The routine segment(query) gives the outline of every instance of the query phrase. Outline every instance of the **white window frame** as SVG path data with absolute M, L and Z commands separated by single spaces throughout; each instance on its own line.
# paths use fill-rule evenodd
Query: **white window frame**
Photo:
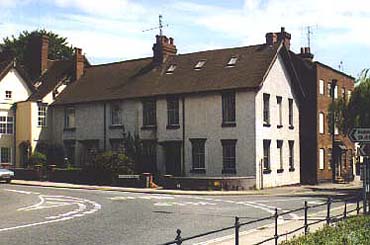
M 8 90 L 6 90 L 5 93 L 5 99 L 9 100 L 12 99 L 12 91 Z
M 320 134 L 324 134 L 325 133 L 324 120 L 325 117 L 323 112 L 320 112 L 319 115 L 319 132 Z
M 113 126 L 122 125 L 122 111 L 120 106 L 121 105 L 117 103 L 114 103 L 110 104 L 110 111 L 111 125 Z M 117 115 L 115 114 L 116 112 L 117 114 Z
M 8 164 L 12 163 L 12 148 L 10 147 L 0 147 L 0 163 L 10 163 Z M 9 161 L 3 161 L 2 156 L 2 151 L 5 149 L 9 150 L 8 155 L 9 153 Z
M 324 148 L 320 148 L 319 151 L 319 169 L 322 170 L 325 168 L 325 150 Z
M 47 123 L 47 104 L 43 103 L 39 103 L 38 106 L 38 127 L 46 127 Z
M 1 134 L 6 135 L 12 135 L 14 132 L 14 118 L 11 116 L 0 116 L 0 136 Z
M 324 95 L 325 91 L 325 84 L 324 80 L 319 80 L 319 91 L 320 95 Z

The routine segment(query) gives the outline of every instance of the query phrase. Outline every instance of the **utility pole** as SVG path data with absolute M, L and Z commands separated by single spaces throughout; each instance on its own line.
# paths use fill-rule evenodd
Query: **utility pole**
M 335 149 L 335 114 L 334 116 L 335 110 L 334 106 L 335 98 L 334 94 L 335 92 L 335 88 L 337 84 L 337 80 L 335 79 L 333 79 L 331 83 L 331 97 L 332 101 L 331 112 L 331 123 L 332 149 L 331 159 L 332 177 L 332 182 L 335 183 L 336 183 L 336 167 L 335 156 L 336 158 Z

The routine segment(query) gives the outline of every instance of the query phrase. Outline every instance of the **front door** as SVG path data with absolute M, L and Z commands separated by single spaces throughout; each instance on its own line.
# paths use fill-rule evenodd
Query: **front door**
M 179 142 L 169 142 L 165 144 L 165 158 L 166 170 L 166 174 L 172 175 L 175 176 L 181 176 L 181 143 Z

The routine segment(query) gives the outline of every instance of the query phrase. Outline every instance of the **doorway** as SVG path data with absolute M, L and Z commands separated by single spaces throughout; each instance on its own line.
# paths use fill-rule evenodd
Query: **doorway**
M 174 141 L 172 142 L 167 142 L 164 144 L 165 160 L 166 174 L 176 176 L 180 176 L 182 175 L 181 162 L 181 142 L 178 142 Z

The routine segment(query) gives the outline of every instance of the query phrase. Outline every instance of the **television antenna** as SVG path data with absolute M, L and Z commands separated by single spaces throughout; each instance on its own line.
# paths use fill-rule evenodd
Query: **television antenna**
M 307 47 L 311 48 L 311 40 L 312 36 L 314 33 L 312 29 L 315 27 L 316 29 L 317 27 L 317 25 L 313 26 L 312 24 L 311 26 L 307 26 L 305 27 L 306 31 L 307 45 Z
M 141 32 L 145 32 L 153 30 L 159 29 L 160 33 L 160 36 L 164 35 L 163 34 L 163 29 L 164 27 L 168 27 L 168 24 L 163 25 L 162 20 L 162 16 L 163 15 L 159 14 L 159 23 L 158 27 L 155 27 L 144 30 Z

